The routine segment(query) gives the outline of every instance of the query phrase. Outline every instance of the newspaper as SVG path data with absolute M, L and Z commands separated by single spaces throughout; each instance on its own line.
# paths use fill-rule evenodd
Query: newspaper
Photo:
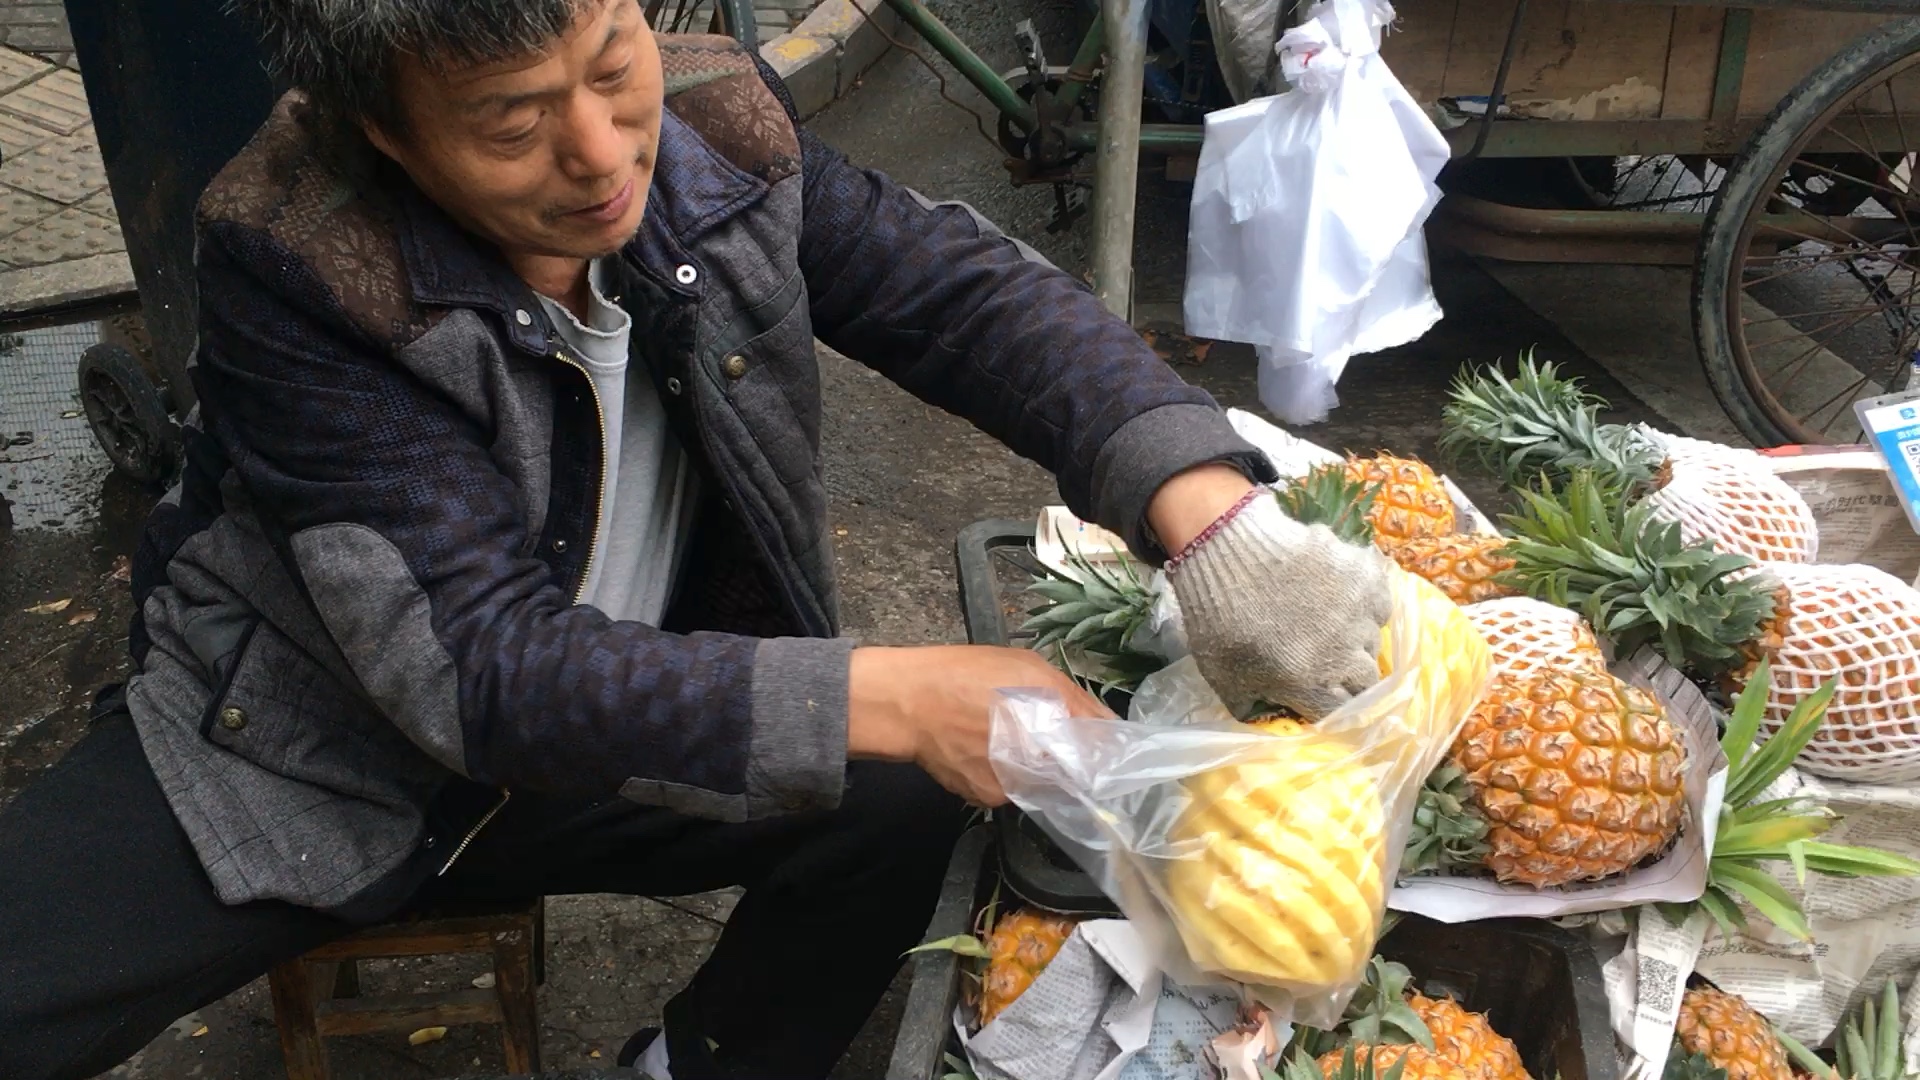
M 1241 997 L 1231 986 L 1179 987 L 1166 982 L 1153 962 L 1151 949 L 1127 920 L 1105 919 L 1082 922 L 1031 986 L 982 1030 L 970 1032 L 967 1011 L 957 1009 L 952 1022 L 978 1080 L 1211 1080 L 1216 1072 L 1205 1051 L 1213 1039 L 1233 1027 Z
M 1655 863 L 1603 881 L 1548 889 L 1500 883 L 1486 877 L 1437 875 L 1407 878 L 1396 884 L 1389 897 L 1389 907 L 1451 924 L 1495 917 L 1559 917 L 1654 902 L 1687 902 L 1698 898 L 1705 889 L 1707 866 L 1725 790 L 1727 762 L 1719 743 L 1715 710 L 1695 686 L 1649 647 L 1611 665 L 1615 675 L 1655 695 L 1686 741 L 1689 763 L 1685 777 L 1687 815 L 1673 849 Z
M 1822 1045 L 1863 997 L 1877 995 L 1889 977 L 1903 990 L 1903 1008 L 1913 1009 L 1913 980 L 1920 967 L 1920 878 L 1836 878 L 1811 873 L 1803 885 L 1785 864 L 1773 870 L 1775 878 L 1804 906 L 1813 935 L 1812 943 L 1795 941 L 1752 913 L 1747 931 L 1735 936 L 1709 935 L 1696 970 L 1723 988 L 1741 995 L 1793 1037 L 1811 1046 Z M 1828 805 L 1843 819 L 1823 840 L 1876 847 L 1920 857 L 1920 791 L 1909 787 L 1856 784 L 1814 777 L 1790 769 L 1776 789 L 1780 795 L 1803 795 Z
M 1819 534 L 1818 563 L 1865 563 L 1920 586 L 1920 537 L 1911 526 L 1896 494 L 1888 467 L 1875 449 L 1862 445 L 1843 446 L 1788 446 L 1759 451 L 1764 462 L 1806 500 L 1814 515 Z
M 1702 911 L 1694 911 L 1683 924 L 1675 925 L 1653 907 L 1642 907 L 1628 912 L 1625 924 L 1629 932 L 1614 939 L 1618 952 L 1601 965 L 1620 1062 L 1621 1080 L 1658 1080 L 1663 1075 L 1677 1022 L 1680 1001 L 1712 920 Z

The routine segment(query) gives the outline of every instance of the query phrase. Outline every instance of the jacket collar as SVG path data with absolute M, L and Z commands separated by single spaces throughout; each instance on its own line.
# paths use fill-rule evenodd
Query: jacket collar
M 631 263 L 666 290 L 692 299 L 700 294 L 700 276 L 692 287 L 678 282 L 676 267 L 696 263 L 689 250 L 704 234 L 764 199 L 769 186 L 723 158 L 669 108 L 663 110 L 656 165 L 641 229 L 625 250 Z M 499 315 L 509 340 L 526 351 L 544 354 L 547 346 L 546 321 L 533 291 L 514 273 L 494 246 L 462 228 L 401 174 L 395 219 L 400 248 L 415 300 L 426 305 L 483 308 Z M 517 317 L 523 310 L 532 317 L 524 323 Z

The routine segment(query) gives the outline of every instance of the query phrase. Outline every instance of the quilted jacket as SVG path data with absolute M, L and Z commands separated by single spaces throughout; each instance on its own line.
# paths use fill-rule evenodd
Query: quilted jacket
M 1074 512 L 1123 533 L 1145 559 L 1165 560 L 1143 519 L 1149 496 L 1177 470 L 1221 460 L 1268 479 L 1271 466 L 1237 436 L 1209 396 L 1183 382 L 1081 285 L 959 204 L 937 203 L 847 160 L 802 129 L 772 69 L 726 38 L 663 36 L 668 100 L 643 226 L 618 259 L 611 294 L 633 317 L 633 372 L 649 373 L 711 493 L 663 625 L 618 622 L 575 602 L 593 557 L 604 446 L 590 381 L 527 287 L 486 244 L 461 230 L 386 162 L 322 136 L 296 91 L 204 192 L 197 220 L 200 319 L 183 477 L 152 515 L 135 561 L 134 661 L 126 699 L 154 771 L 223 901 L 277 898 L 359 919 L 383 917 L 452 860 L 514 790 L 630 800 L 728 822 L 835 805 L 843 786 L 849 641 L 839 630 L 819 443 L 821 408 L 816 338 L 1054 472 Z

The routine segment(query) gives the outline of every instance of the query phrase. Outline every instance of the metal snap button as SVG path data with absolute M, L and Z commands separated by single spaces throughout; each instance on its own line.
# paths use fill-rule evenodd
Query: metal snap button
M 222 709 L 219 715 L 219 721 L 222 727 L 227 730 L 236 732 L 241 730 L 247 725 L 247 719 L 243 709 L 229 706 Z
M 676 377 L 669 377 L 666 381 L 666 387 L 670 394 L 677 396 L 682 393 L 682 382 Z
M 523 326 L 529 326 L 532 321 L 530 314 L 524 309 L 517 309 L 515 313 L 516 321 Z
M 748 365 L 744 357 L 738 354 L 727 356 L 723 362 L 723 371 L 728 378 L 739 379 L 746 373 Z
M 551 542 L 552 549 L 558 553 L 564 553 L 568 548 L 568 544 L 566 540 L 562 538 L 557 538 Z
M 676 268 L 675 275 L 677 281 L 683 285 L 691 285 L 697 280 L 698 274 L 696 268 L 688 264 L 682 264 Z

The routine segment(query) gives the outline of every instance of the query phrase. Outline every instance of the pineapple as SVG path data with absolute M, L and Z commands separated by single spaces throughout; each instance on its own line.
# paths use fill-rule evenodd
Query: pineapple
M 1317 1054 L 1322 1071 L 1327 1071 L 1348 1052 L 1371 1059 L 1379 1072 L 1401 1062 L 1407 1075 L 1449 1080 L 1530 1080 L 1514 1044 L 1494 1030 L 1484 1015 L 1470 1012 L 1449 997 L 1431 998 L 1412 988 L 1412 973 L 1403 965 L 1376 955 L 1369 963 L 1364 981 L 1349 1003 L 1333 1032 L 1303 1027 L 1297 1030 L 1291 1048 L 1306 1054 Z
M 1454 742 L 1449 759 L 1463 772 L 1470 794 L 1466 811 L 1486 822 L 1485 853 L 1479 861 L 1499 880 L 1545 888 L 1620 874 L 1665 849 L 1677 834 L 1684 814 L 1683 776 L 1688 754 L 1680 735 L 1651 696 L 1605 672 L 1574 669 L 1499 675 Z M 1416 819 L 1411 845 L 1430 844 Z
M 1699 1055 L 1715 1068 L 1725 1070 L 1727 1080 L 1793 1080 L 1786 1051 L 1775 1034 L 1772 1024 L 1741 998 L 1712 987 L 1704 986 L 1687 990 L 1681 1000 L 1675 1044 L 1686 1056 Z
M 1696 907 L 1708 913 L 1726 936 L 1734 936 L 1746 927 L 1742 900 L 1790 935 L 1803 941 L 1811 938 L 1811 928 L 1798 902 L 1766 871 L 1767 864 L 1793 863 L 1798 871 L 1851 877 L 1920 875 L 1920 862 L 1876 849 L 1819 841 L 1838 819 L 1827 808 L 1805 798 L 1765 798 L 1822 723 L 1827 702 L 1837 685 L 1831 681 L 1797 705 L 1776 734 L 1760 735 L 1767 702 L 1768 665 L 1763 661 L 1755 677 L 1735 700 L 1721 737 L 1721 747 L 1730 763 L 1704 893 L 1693 903 L 1657 905 L 1670 921 L 1679 926 Z
M 1061 949 L 1077 924 L 1075 918 L 1034 910 L 1014 910 L 1000 918 L 987 940 L 988 962 L 981 990 L 980 1023 L 983 1028 L 1025 992 Z
M 1618 655 L 1652 645 L 1672 664 L 1699 677 L 1720 677 L 1736 693 L 1752 679 L 1760 659 L 1772 660 L 1767 723 L 1773 729 L 1826 678 L 1837 678 L 1842 689 L 1801 763 L 1812 773 L 1857 781 L 1908 784 L 1920 778 L 1920 593 L 1883 571 L 1860 565 L 1759 564 L 1682 538 L 1678 525 L 1656 520 L 1645 504 L 1611 504 L 1593 476 L 1575 472 L 1565 490 L 1523 491 L 1524 512 L 1504 519 L 1516 536 L 1507 546 L 1516 566 L 1505 576 L 1532 596 L 1578 610 L 1610 637 Z
M 1445 452 L 1475 456 L 1481 465 L 1502 474 L 1515 488 L 1529 488 L 1538 480 L 1560 485 L 1575 471 L 1595 472 L 1607 487 L 1610 499 L 1639 501 L 1655 519 L 1676 524 L 1685 542 L 1705 541 L 1717 550 L 1765 562 L 1808 563 L 1817 555 L 1817 526 L 1806 500 L 1750 453 L 1635 427 L 1599 424 L 1598 415 L 1605 403 L 1556 373 L 1554 364 L 1536 364 L 1528 355 L 1512 380 L 1496 369 L 1458 376 L 1444 414 L 1441 445 Z
M 1200 968 L 1243 982 L 1284 987 L 1334 987 L 1360 978 L 1379 930 L 1385 899 L 1387 821 L 1373 774 L 1346 743 L 1285 719 L 1260 724 L 1272 738 L 1294 743 L 1274 754 L 1209 770 L 1185 779 L 1187 802 L 1169 831 L 1168 846 L 1183 856 L 1165 861 L 1164 895 L 1188 954 Z
M 1350 1044 L 1344 1048 L 1323 1054 L 1317 1062 L 1323 1074 L 1332 1075 L 1344 1057 L 1350 1054 L 1361 1056 L 1363 1060 L 1369 1058 L 1376 1073 L 1384 1074 L 1394 1067 L 1400 1067 L 1402 1080 L 1475 1080 L 1476 1074 L 1449 1058 L 1417 1045 L 1380 1045 Z
M 1436 1053 L 1466 1068 L 1471 1080 L 1530 1080 L 1517 1048 L 1511 1041 L 1494 1030 L 1485 1015 L 1468 1011 L 1450 997 L 1430 998 L 1416 992 L 1409 996 L 1410 1005 L 1426 1024 L 1432 1036 Z
M 982 968 L 974 975 L 979 981 L 976 1030 L 986 1026 L 1024 993 L 1055 958 L 1081 919 L 1034 909 L 1016 909 L 996 917 L 997 897 L 977 915 L 975 932 L 932 941 L 908 950 L 908 954 L 929 951 L 945 951 L 969 959 Z
M 1402 568 L 1433 583 L 1455 602 L 1464 605 L 1492 599 L 1517 595 L 1517 590 L 1496 580 L 1496 576 L 1513 567 L 1513 560 L 1503 552 L 1507 541 L 1502 537 L 1469 533 L 1429 537 L 1416 537 L 1384 549 Z
M 1349 457 L 1345 464 L 1347 475 L 1358 482 L 1377 486 L 1379 493 L 1369 511 L 1369 518 L 1383 548 L 1412 538 L 1446 536 L 1456 532 L 1455 510 L 1449 494 L 1433 469 L 1418 460 L 1381 453 L 1371 458 Z
M 1357 476 L 1340 463 L 1315 467 L 1277 491 L 1277 497 L 1283 509 L 1292 518 L 1306 524 L 1325 524 L 1343 541 L 1359 545 L 1378 544 L 1382 541 L 1374 522 L 1383 488 L 1382 483 Z
M 1515 597 L 1482 601 L 1464 606 L 1463 611 L 1491 648 L 1497 670 L 1520 676 L 1543 670 L 1585 669 L 1605 671 L 1607 662 L 1591 626 L 1575 611 L 1527 597 Z

